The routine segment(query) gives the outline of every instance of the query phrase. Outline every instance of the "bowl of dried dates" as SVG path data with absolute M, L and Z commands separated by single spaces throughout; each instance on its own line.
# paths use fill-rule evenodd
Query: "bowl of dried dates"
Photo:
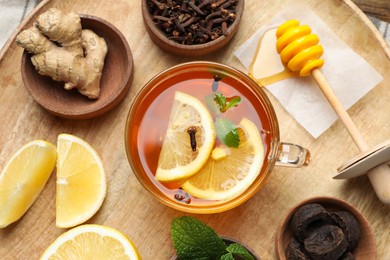
M 375 239 L 369 224 L 362 214 L 352 205 L 340 199 L 329 197 L 315 197 L 304 201 L 293 207 L 282 221 L 278 228 L 276 236 L 276 248 L 278 256 L 281 260 L 289 259 L 375 259 L 376 255 L 376 248 Z
M 154 43 L 164 50 L 172 54 L 190 57 L 195 57 L 202 56 L 217 51 L 226 45 L 233 37 L 237 31 L 242 15 L 244 8 L 244 0 L 142 0 L 142 12 L 144 23 L 149 34 Z

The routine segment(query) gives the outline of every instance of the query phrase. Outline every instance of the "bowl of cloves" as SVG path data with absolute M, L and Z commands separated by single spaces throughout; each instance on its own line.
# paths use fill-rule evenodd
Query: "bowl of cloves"
M 146 28 L 153 42 L 165 51 L 175 55 L 191 57 L 197 57 L 205 55 L 218 50 L 225 46 L 233 37 L 237 31 L 244 9 L 244 0 L 142 0 L 142 14 Z
M 376 259 L 376 249 L 375 238 L 370 226 L 365 217 L 361 214 L 357 208 L 343 200 L 331 197 L 315 197 L 306 200 L 293 207 L 282 221 L 278 228 L 276 236 L 276 250 L 280 260 L 290 259 Z

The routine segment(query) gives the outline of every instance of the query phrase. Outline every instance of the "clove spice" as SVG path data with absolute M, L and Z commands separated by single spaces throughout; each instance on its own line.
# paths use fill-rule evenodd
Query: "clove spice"
M 164 33 L 168 39 L 172 40 L 180 44 L 192 45 L 199 44 L 203 44 L 217 39 L 228 34 L 228 28 L 236 20 L 236 11 L 238 0 L 147 0 L 148 9 L 152 17 L 156 27 Z
M 190 204 L 191 202 L 191 196 L 181 188 L 179 188 L 176 192 L 174 196 L 174 199 L 180 202 L 182 202 L 186 204 Z
M 195 134 L 196 134 L 197 130 L 195 126 L 191 126 L 187 129 L 187 133 L 188 133 L 190 137 L 190 141 L 191 147 L 193 151 L 196 151 L 196 148 L 197 146 Z

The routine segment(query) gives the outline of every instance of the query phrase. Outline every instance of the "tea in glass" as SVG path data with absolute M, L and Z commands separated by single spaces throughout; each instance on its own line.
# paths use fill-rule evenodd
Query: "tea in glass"
M 273 108 L 265 94 L 255 82 L 239 71 L 224 65 L 208 62 L 190 62 L 176 66 L 161 73 L 148 82 L 137 96 L 130 110 L 126 124 L 126 148 L 131 167 L 141 184 L 162 202 L 172 207 L 186 212 L 203 213 L 212 213 L 224 211 L 239 205 L 248 199 L 261 188 L 273 168 L 276 158 L 275 154 L 279 143 L 279 129 Z M 159 160 L 171 117 L 171 110 L 177 93 L 181 93 L 189 99 L 195 99 L 202 103 L 198 107 L 206 107 L 214 122 L 216 134 L 213 149 L 209 156 L 217 160 L 223 160 L 239 150 L 241 146 L 235 147 L 230 147 L 237 136 L 241 143 L 246 141 L 248 128 L 255 129 L 252 135 L 258 137 L 253 149 L 261 152 L 261 161 L 255 177 L 248 186 L 236 196 L 226 199 L 207 199 L 191 195 L 184 187 L 190 187 L 186 179 L 164 182 L 156 180 L 156 172 L 159 166 Z M 230 125 L 237 126 L 227 143 L 220 134 L 222 127 L 222 132 Z M 228 190 L 236 182 L 235 178 L 225 182 Z M 191 134 L 188 134 L 188 145 L 192 145 Z M 246 122 L 244 126 L 240 126 L 240 122 Z M 227 164 L 227 168 L 234 164 Z M 228 133 L 233 129 L 228 128 Z M 195 143 L 194 152 L 197 148 Z M 227 107 L 225 111 L 223 105 Z

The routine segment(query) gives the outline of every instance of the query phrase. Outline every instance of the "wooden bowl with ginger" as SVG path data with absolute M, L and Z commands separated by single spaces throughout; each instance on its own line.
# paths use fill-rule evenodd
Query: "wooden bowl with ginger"
M 174 0 L 170 2 L 163 0 L 142 0 L 142 14 L 145 26 L 153 42 L 163 50 L 175 55 L 190 57 L 199 57 L 214 53 L 227 45 L 236 33 L 244 10 L 244 0 L 205 0 L 197 5 L 198 1 L 186 1 L 188 2 Z
M 31 57 L 38 56 L 25 50 L 22 55 L 21 72 L 25 87 L 31 95 L 44 109 L 57 116 L 69 119 L 87 119 L 99 116 L 116 107 L 125 97 L 131 85 L 133 70 L 133 61 L 132 54 L 126 39 L 118 29 L 103 19 L 88 15 L 79 15 L 83 32 L 88 29 L 104 40 L 107 47 L 106 55 L 100 50 L 93 50 L 96 46 L 100 48 L 93 37 L 88 40 L 92 45 L 86 49 L 83 42 L 83 52 L 86 57 L 91 52 L 93 57 L 86 61 L 75 58 L 70 54 L 61 50 L 57 54 L 44 53 L 47 57 L 40 59 Z M 54 41 L 55 45 L 61 49 L 72 49 L 72 43 L 59 43 Z M 36 49 L 45 48 L 37 44 Z M 36 27 L 37 21 L 30 29 Z M 105 64 L 100 64 L 102 58 Z M 72 33 L 70 29 L 66 33 Z M 49 73 L 54 73 L 54 77 Z M 71 82 L 78 81 L 76 84 Z

